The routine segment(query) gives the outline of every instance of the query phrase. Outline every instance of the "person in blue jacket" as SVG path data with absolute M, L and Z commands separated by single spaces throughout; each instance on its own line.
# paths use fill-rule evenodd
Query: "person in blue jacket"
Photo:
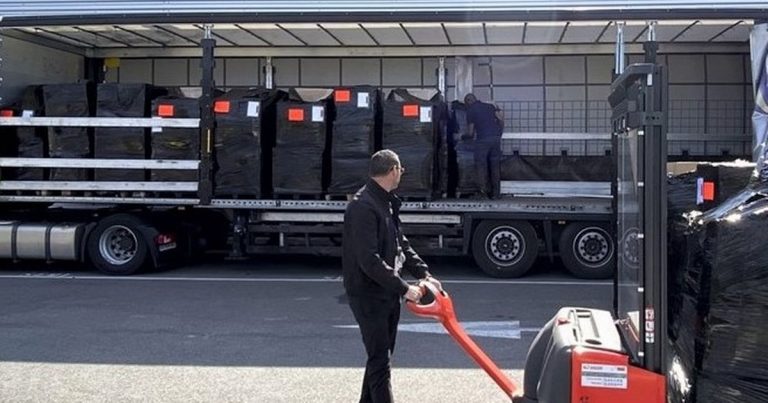
M 466 115 L 468 127 L 468 135 L 475 140 L 474 155 L 478 184 L 481 191 L 481 196 L 491 198 L 498 198 L 500 194 L 501 139 L 503 131 L 503 121 L 501 112 L 495 105 L 479 101 L 473 93 L 465 96 L 464 101 L 467 107 Z

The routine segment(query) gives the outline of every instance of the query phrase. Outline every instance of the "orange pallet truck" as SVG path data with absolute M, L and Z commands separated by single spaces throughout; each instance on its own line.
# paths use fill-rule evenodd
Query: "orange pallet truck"
M 562 308 L 557 316 L 545 326 L 536 338 L 529 352 L 525 372 L 525 393 L 511 380 L 502 371 L 465 332 L 456 317 L 452 301 L 447 292 L 436 289 L 434 285 L 424 282 L 421 287 L 435 298 L 428 304 L 407 302 L 407 308 L 416 315 L 438 320 L 459 345 L 496 383 L 511 400 L 517 403 L 659 403 L 666 402 L 664 376 L 630 365 L 628 356 L 623 350 L 610 312 L 577 308 Z

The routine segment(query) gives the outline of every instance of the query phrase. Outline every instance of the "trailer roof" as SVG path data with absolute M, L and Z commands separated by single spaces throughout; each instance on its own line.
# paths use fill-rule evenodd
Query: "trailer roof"
M 218 1 L 214 0 L 156 1 L 103 0 L 99 1 L 73 1 L 27 0 L 27 1 L 1 1 L 3 18 L 12 24 L 45 24 L 78 21 L 105 23 L 123 23 L 128 20 L 159 22 L 172 19 L 176 22 L 191 22 L 207 19 L 219 21 L 225 20 L 241 22 L 256 21 L 315 21 L 319 19 L 329 21 L 364 21 L 369 20 L 404 21 L 420 21 L 436 19 L 446 21 L 514 19 L 531 20 L 560 20 L 617 18 L 752 18 L 766 17 L 766 1 L 730 1 L 704 2 L 693 0 L 659 1 L 573 0 L 536 0 L 520 1 L 498 0 L 397 0 L 275 1 Z
M 384 54 L 400 56 L 426 55 L 515 54 L 518 46 L 526 46 L 525 52 L 536 52 L 536 46 L 575 45 L 583 47 L 585 52 L 607 53 L 615 39 L 615 20 L 626 20 L 624 42 L 638 44 L 645 40 L 646 19 L 658 20 L 657 39 L 660 43 L 682 45 L 692 51 L 691 44 L 747 44 L 753 20 L 768 16 L 766 1 L 725 1 L 705 3 L 688 0 L 670 1 L 572 1 L 515 1 L 469 0 L 415 1 L 411 0 L 373 1 L 149 1 L 106 0 L 98 1 L 49 1 L 33 0 L 22 2 L 0 1 L 0 34 L 86 54 L 94 57 L 197 56 L 206 24 L 212 24 L 219 55 L 242 56 L 315 56 L 338 55 L 373 56 Z M 539 52 L 553 52 L 551 47 Z

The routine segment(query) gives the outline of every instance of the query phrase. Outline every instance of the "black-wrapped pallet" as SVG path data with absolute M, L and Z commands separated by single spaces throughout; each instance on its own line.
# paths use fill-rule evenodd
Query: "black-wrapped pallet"
M 392 150 L 398 154 L 402 165 L 407 168 L 398 188 L 398 194 L 407 198 L 431 199 L 434 195 L 446 192 L 447 179 L 447 147 L 442 139 L 445 135 L 445 114 L 437 94 L 426 101 L 403 90 L 394 90 L 383 104 L 382 148 Z
M 718 207 L 693 220 L 684 230 L 685 242 L 683 250 L 675 251 L 682 254 L 682 264 L 669 270 L 683 270 L 682 282 L 669 291 L 682 293 L 682 301 L 679 314 L 674 316 L 676 333 L 671 339 L 673 348 L 673 362 L 678 363 L 670 370 L 670 395 L 673 402 L 698 402 L 755 403 L 768 401 L 768 316 L 768 270 L 764 267 L 768 257 L 768 233 L 765 229 L 768 224 L 768 199 L 762 196 L 768 189 L 764 187 L 754 190 L 745 190 Z
M 277 102 L 276 144 L 273 153 L 273 180 L 274 194 L 279 197 L 286 196 L 306 195 L 319 197 L 324 191 L 329 173 L 329 149 L 332 115 L 328 101 L 331 91 L 327 91 L 327 95 L 317 97 L 311 102 L 303 101 L 301 96 L 292 89 L 291 99 Z
M 269 196 L 271 185 L 271 153 L 274 141 L 276 102 L 285 95 L 279 91 L 255 88 L 244 90 L 231 90 L 215 101 L 216 118 L 215 155 L 215 183 L 214 192 L 217 197 L 247 197 L 260 198 Z
M 97 99 L 96 116 L 101 117 L 130 117 L 139 118 L 148 116 L 150 105 L 151 87 L 144 84 L 128 84 L 106 83 L 97 85 Z M 94 157 L 109 159 L 144 159 L 148 158 L 147 130 L 143 128 L 96 128 L 94 135 Z M 96 181 L 145 181 L 145 172 L 141 170 L 96 169 L 93 174 Z
M 154 128 L 151 132 L 151 159 L 188 160 L 200 160 L 200 131 L 196 128 Z M 171 118 L 200 118 L 200 113 L 199 99 L 174 96 L 163 96 L 152 101 L 152 115 Z M 150 174 L 152 181 L 197 181 L 199 177 L 199 172 L 191 170 L 152 170 Z
M 764 229 L 768 223 L 763 212 L 768 206 L 768 201 L 757 194 L 764 189 L 740 191 L 750 178 L 753 164 L 738 162 L 734 163 L 698 164 L 695 171 L 671 178 L 669 184 L 669 238 L 671 243 L 669 261 L 669 328 L 674 376 L 669 377 L 670 402 L 762 402 L 768 400 L 768 363 L 761 354 L 768 346 L 768 339 L 762 336 L 768 333 L 768 272 L 761 267 L 768 257 L 768 251 L 764 247 L 767 240 Z M 688 214 L 689 220 L 685 220 L 681 212 L 706 209 L 718 205 L 705 213 Z
M 380 112 L 380 93 L 376 88 L 368 86 L 353 87 L 336 89 L 334 93 L 334 102 L 336 114 L 333 126 L 333 136 L 331 156 L 332 163 L 331 176 L 328 193 L 332 195 L 346 195 L 355 193 L 358 189 L 364 185 L 368 176 L 368 166 L 370 157 L 376 150 L 376 134 L 379 130 Z
M 8 149 L 6 153 L 10 156 L 22 158 L 43 158 L 47 156 L 48 146 L 48 133 L 44 127 L 23 127 L 9 128 L 4 134 L 15 137 L 2 140 Z M 32 85 L 25 88 L 20 99 L 11 110 L 15 116 L 27 116 L 31 117 L 43 115 L 42 88 L 37 85 Z M 7 179 L 13 179 L 29 181 L 40 181 L 46 179 L 45 170 L 41 168 L 20 168 L 14 169 L 4 168 L 3 177 Z
M 18 157 L 18 140 L 16 136 L 16 128 L 8 126 L 0 126 L 0 158 L 7 157 Z M 11 180 L 16 178 L 16 171 L 12 168 L 0 168 L 0 180 Z M 0 119 L 17 116 L 18 112 L 15 108 L 0 106 Z
M 92 115 L 93 84 L 88 83 L 78 84 L 56 84 L 43 86 L 43 103 L 46 116 L 55 117 L 88 117 Z M 48 132 L 48 138 L 49 156 L 55 158 L 88 158 L 92 155 L 91 141 L 88 128 L 78 127 L 49 127 Z M 82 181 L 90 179 L 89 171 L 84 169 L 52 169 L 51 174 L 51 179 L 61 181 Z

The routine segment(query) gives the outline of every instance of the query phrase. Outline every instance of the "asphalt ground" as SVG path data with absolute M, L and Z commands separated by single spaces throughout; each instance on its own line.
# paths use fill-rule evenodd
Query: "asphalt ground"
M 35 263 L 20 265 L 0 263 L 0 402 L 357 402 L 366 354 L 343 292 L 338 259 L 273 257 L 234 262 L 212 260 L 179 268 L 127 277 L 109 277 L 76 265 Z M 504 281 L 483 276 L 468 259 L 439 259 L 430 261 L 433 270 L 452 297 L 458 317 L 490 357 L 512 378 L 521 381 L 527 349 L 538 331 L 562 306 L 583 306 L 610 309 L 613 285 L 608 281 L 580 281 L 567 275 L 562 268 L 542 260 L 528 277 Z M 411 315 L 404 307 L 393 365 L 393 386 L 397 402 L 504 402 L 509 401 L 491 379 L 432 321 Z

